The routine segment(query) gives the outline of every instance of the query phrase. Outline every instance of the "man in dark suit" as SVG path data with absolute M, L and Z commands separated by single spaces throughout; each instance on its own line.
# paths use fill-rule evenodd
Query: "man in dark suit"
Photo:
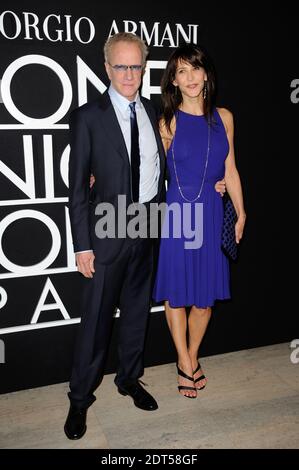
M 78 269 L 84 276 L 85 287 L 83 292 L 84 304 L 75 352 L 69 392 L 70 408 L 64 429 L 68 439 L 79 439 L 85 434 L 87 409 L 95 399 L 94 392 L 102 380 L 111 333 L 114 309 L 119 306 L 121 313 L 118 347 L 119 365 L 115 380 L 119 393 L 131 396 L 136 406 L 144 410 L 154 410 L 158 408 L 156 401 L 141 385 L 139 379 L 143 374 L 143 355 L 146 327 L 150 309 L 153 269 L 153 240 L 149 238 L 133 238 L 118 235 L 119 196 L 125 197 L 126 208 L 132 203 L 149 209 L 150 204 L 157 204 L 164 199 L 164 153 L 154 109 L 149 101 L 138 94 L 146 61 L 147 47 L 140 38 L 130 33 L 118 33 L 107 40 L 104 49 L 106 70 L 111 83 L 109 89 L 96 101 L 82 106 L 71 113 L 70 124 L 71 150 L 69 168 L 69 184 L 70 190 L 69 207 L 74 247 Z M 108 203 L 115 215 L 115 235 L 103 239 L 97 230 L 101 203 Z M 91 172 L 95 177 L 95 184 L 90 192 L 89 183 Z M 126 222 L 131 219 L 127 215 Z M 145 225 L 149 222 L 148 216 Z

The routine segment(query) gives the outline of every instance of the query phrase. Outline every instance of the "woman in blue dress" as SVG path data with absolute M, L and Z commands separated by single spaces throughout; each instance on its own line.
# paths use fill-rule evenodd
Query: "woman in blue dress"
M 215 75 L 212 63 L 206 52 L 199 46 L 192 44 L 184 44 L 173 52 L 168 62 L 162 81 L 163 114 L 160 123 L 160 130 L 167 157 L 168 183 L 166 200 L 167 208 L 163 224 L 157 272 L 153 296 L 157 302 L 164 301 L 167 322 L 177 351 L 178 387 L 180 393 L 189 398 L 196 398 L 198 390 L 204 389 L 207 380 L 198 361 L 198 351 L 211 316 L 211 309 L 217 299 L 221 300 L 230 298 L 229 280 L 229 262 L 221 248 L 221 234 L 223 222 L 223 205 L 220 192 L 215 191 L 215 183 L 224 177 L 227 191 L 232 200 L 238 217 L 235 227 L 236 243 L 242 238 L 245 220 L 241 183 L 235 162 L 233 139 L 233 116 L 226 108 L 215 108 Z M 187 318 L 186 307 L 190 307 L 190 312 Z

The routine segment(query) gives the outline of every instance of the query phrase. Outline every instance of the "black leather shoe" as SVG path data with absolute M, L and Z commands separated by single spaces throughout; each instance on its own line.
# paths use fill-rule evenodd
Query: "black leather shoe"
M 152 411 L 158 409 L 158 405 L 154 398 L 144 389 L 138 381 L 132 383 L 118 386 L 118 392 L 122 395 L 126 396 L 129 395 L 133 399 L 135 406 L 143 410 Z
M 66 422 L 64 428 L 65 433 L 68 438 L 72 440 L 80 439 L 85 433 L 87 428 L 86 423 L 87 409 L 79 409 L 71 405 L 70 407 Z

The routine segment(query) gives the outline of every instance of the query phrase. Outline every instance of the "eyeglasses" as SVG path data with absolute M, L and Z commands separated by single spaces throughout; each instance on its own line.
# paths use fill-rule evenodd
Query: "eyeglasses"
M 119 64 L 113 65 L 109 63 L 110 67 L 111 67 L 117 72 L 121 72 L 123 73 L 126 72 L 129 68 L 132 72 L 139 73 L 142 71 L 143 67 L 143 65 L 125 65 Z

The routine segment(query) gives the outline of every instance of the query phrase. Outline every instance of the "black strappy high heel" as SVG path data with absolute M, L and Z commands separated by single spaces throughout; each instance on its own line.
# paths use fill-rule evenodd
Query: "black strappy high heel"
M 176 364 L 178 375 L 179 375 L 185 378 L 194 383 L 194 379 L 186 374 L 179 368 L 178 364 Z M 179 392 L 182 390 L 189 390 L 196 391 L 196 387 L 191 387 L 179 385 L 178 388 Z M 184 397 L 191 398 L 196 398 L 196 396 L 193 396 L 183 395 Z
M 206 377 L 203 373 L 201 376 L 194 380 L 194 382 L 195 384 L 200 381 L 206 378 Z M 198 365 L 196 369 L 193 373 L 193 377 L 195 373 L 200 369 L 201 369 L 201 366 L 199 362 L 198 361 Z M 197 389 L 198 391 L 204 389 L 206 385 L 205 385 L 201 387 L 196 387 L 196 391 Z

